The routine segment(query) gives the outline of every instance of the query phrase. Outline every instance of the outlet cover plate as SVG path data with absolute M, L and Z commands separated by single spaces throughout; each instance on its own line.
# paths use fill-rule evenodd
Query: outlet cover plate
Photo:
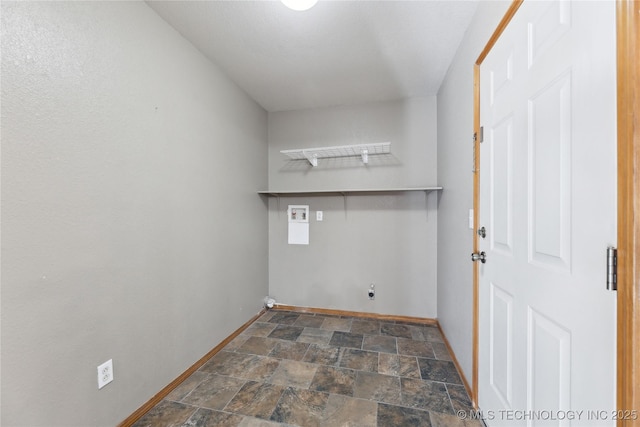
M 106 385 L 113 381 L 114 376 L 113 375 L 113 362 L 111 358 L 109 360 L 98 366 L 97 370 L 98 386 L 99 389 L 103 388 Z

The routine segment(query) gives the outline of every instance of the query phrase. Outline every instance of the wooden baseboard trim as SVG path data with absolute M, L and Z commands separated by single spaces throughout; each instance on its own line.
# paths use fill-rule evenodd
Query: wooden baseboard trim
M 118 427 L 130 427 L 163 399 L 172 391 L 222 349 L 267 311 L 263 309 L 225 339 L 191 366 L 179 376 L 119 424 Z
M 276 304 L 273 308 L 273 310 L 282 311 L 293 311 L 301 313 L 318 314 L 353 317 L 402 322 L 433 325 L 437 325 L 437 320 L 432 318 L 424 318 L 408 316 L 389 315 L 373 313 L 329 309 L 308 307 L 302 307 L 280 304 Z
M 452 358 L 453 363 L 457 370 L 465 388 L 470 399 L 472 395 L 472 390 L 457 359 L 453 350 L 441 326 L 438 321 L 437 325 L 438 329 L 439 329 L 444 340 L 444 343 L 448 351 Z M 472 400 L 474 407 L 478 409 L 476 404 Z

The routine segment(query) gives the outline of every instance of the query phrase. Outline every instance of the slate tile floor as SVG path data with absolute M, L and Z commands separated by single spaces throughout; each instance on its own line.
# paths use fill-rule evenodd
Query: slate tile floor
M 480 421 L 461 420 L 455 415 L 458 410 L 472 410 L 470 400 L 444 344 L 439 330 L 433 326 L 357 318 L 308 314 L 284 311 L 268 311 L 173 391 L 133 426 L 140 427 L 180 426 L 184 427 L 235 426 L 369 427 L 403 427 L 413 426 L 436 427 L 482 427 Z

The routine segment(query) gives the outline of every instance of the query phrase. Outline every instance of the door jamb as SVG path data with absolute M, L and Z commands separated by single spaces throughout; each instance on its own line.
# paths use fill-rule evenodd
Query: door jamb
M 640 62 L 640 2 L 631 0 L 617 0 L 617 69 L 618 205 L 618 239 L 617 350 L 617 410 L 635 410 L 639 412 L 635 420 L 618 419 L 617 426 L 640 427 L 640 72 L 637 67 Z
M 617 236 L 618 246 L 617 341 L 617 410 L 622 411 L 639 411 L 635 420 L 618 418 L 617 427 L 640 427 L 640 72 L 637 65 L 640 61 L 640 1 L 628 0 L 617 0 L 616 22 L 617 44 L 617 136 L 618 168 L 617 172 L 618 212 Z M 474 135 L 480 135 L 480 66 L 524 0 L 514 0 L 474 64 L 474 108 L 473 125 Z M 478 407 L 479 298 L 479 267 L 474 263 L 473 271 L 472 382 L 471 399 L 474 406 Z M 479 138 L 474 139 L 474 173 L 473 182 L 474 230 L 478 230 L 479 208 L 479 175 L 480 171 Z M 478 236 L 474 232 L 473 252 L 478 252 Z

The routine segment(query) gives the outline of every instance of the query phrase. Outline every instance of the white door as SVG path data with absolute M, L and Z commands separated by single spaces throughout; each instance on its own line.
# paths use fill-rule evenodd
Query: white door
M 484 130 L 480 158 L 480 225 L 486 228 L 486 238 L 478 240 L 488 260 L 480 265 L 479 370 L 479 404 L 489 426 L 543 425 L 572 426 L 613 426 L 615 402 L 615 292 L 605 290 L 605 249 L 616 242 L 616 158 L 615 3 L 611 1 L 536 1 L 526 0 L 480 67 L 481 121 Z

